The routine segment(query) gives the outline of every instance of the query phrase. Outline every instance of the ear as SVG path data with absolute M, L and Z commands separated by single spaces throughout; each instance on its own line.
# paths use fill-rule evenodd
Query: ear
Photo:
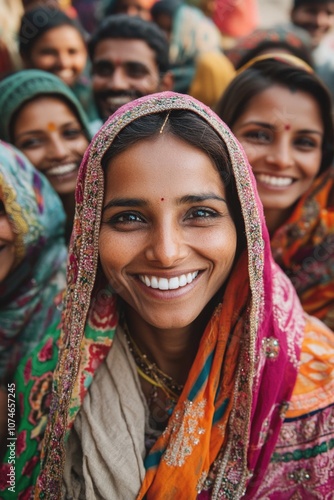
M 160 91 L 169 91 L 173 90 L 174 84 L 174 79 L 173 74 L 169 71 L 167 71 L 163 76 L 160 81 L 160 83 L 159 87 Z

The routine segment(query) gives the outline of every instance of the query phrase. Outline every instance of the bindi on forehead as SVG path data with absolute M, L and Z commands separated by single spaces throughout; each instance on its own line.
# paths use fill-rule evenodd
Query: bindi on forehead
M 165 199 L 163 196 L 160 201 L 164 201 Z
M 49 132 L 53 132 L 56 131 L 57 128 L 55 123 L 53 122 L 49 122 L 47 125 L 47 129 Z
M 289 124 L 285 124 L 284 126 L 284 130 L 288 130 L 287 131 L 291 129 L 291 125 Z

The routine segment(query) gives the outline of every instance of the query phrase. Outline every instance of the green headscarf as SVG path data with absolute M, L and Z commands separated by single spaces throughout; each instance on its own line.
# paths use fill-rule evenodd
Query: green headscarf
M 87 139 L 91 140 L 91 135 L 89 131 L 89 123 L 86 115 L 80 103 L 70 88 L 61 80 L 57 76 L 42 70 L 26 69 L 15 73 L 9 76 L 0 82 L 0 108 L 1 112 L 0 129 L 0 139 L 8 142 L 12 142 L 11 131 L 11 124 L 14 114 L 27 102 L 37 97 L 49 95 L 58 95 L 63 101 L 67 102 L 76 113 L 78 118 L 86 133 Z

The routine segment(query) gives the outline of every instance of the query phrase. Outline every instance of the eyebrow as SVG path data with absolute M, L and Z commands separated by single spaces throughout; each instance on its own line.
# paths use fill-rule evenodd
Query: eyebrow
M 144 207 L 148 205 L 147 201 L 143 199 L 139 198 L 116 198 L 109 201 L 103 208 L 103 212 L 108 209 L 115 207 L 127 207 L 131 208 L 136 207 Z M 186 195 L 176 200 L 178 205 L 193 203 L 197 203 L 210 200 L 215 200 L 227 203 L 225 199 L 213 193 L 203 193 L 205 194 L 193 195 Z
M 267 128 L 271 130 L 275 130 L 276 126 L 266 122 L 256 121 L 251 121 L 253 120 L 246 122 L 241 125 L 241 128 L 246 126 L 253 125 L 259 126 L 265 128 Z M 298 130 L 298 134 L 307 133 L 316 134 L 322 136 L 323 136 L 323 133 L 317 130 L 311 129 L 301 129 L 303 130 Z
M 16 136 L 15 140 L 17 140 L 21 137 L 26 135 L 35 134 L 43 134 L 45 131 L 45 129 L 38 129 L 34 130 L 31 130 L 25 131 Z M 81 126 L 78 120 L 76 119 L 75 119 L 72 121 L 64 123 L 66 124 L 60 125 L 60 128 L 62 128 L 73 125 L 77 123 L 80 127 Z

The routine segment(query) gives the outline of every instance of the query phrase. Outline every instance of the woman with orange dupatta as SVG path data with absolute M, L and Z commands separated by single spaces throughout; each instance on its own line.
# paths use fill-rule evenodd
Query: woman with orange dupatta
M 207 107 L 189 96 L 167 92 L 143 97 L 119 109 L 104 125 L 87 150 L 80 171 L 76 195 L 77 205 L 71 244 L 60 338 L 56 348 L 56 333 L 20 367 L 16 379 L 21 418 L 17 439 L 19 451 L 16 463 L 17 490 L 26 498 L 121 499 L 125 500 L 279 498 L 281 491 L 304 498 L 310 491 L 328 499 L 334 485 L 333 439 L 334 435 L 333 334 L 321 323 L 304 314 L 290 281 L 273 261 L 266 226 L 251 170 L 241 147 L 225 124 Z
M 256 179 L 270 235 L 272 252 L 275 260 L 285 272 L 295 287 L 303 307 L 308 314 L 316 316 L 334 330 L 334 178 L 333 159 L 334 139 L 331 97 L 327 89 L 304 61 L 287 54 L 266 54 L 253 59 L 246 64 L 228 86 L 216 108 L 218 114 L 230 127 L 244 148 Z

